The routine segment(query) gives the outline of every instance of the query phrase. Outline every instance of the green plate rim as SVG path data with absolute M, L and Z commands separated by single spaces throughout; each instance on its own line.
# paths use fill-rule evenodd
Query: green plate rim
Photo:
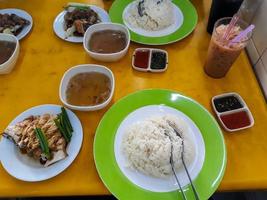
M 131 40 L 131 41 L 142 44 L 151 45 L 161 45 L 170 44 L 178 41 L 183 39 L 193 32 L 197 24 L 198 20 L 198 15 L 196 9 L 193 5 L 189 0 L 173 0 L 172 2 L 181 9 L 182 13 L 183 13 L 184 19 L 182 26 L 173 33 L 166 36 L 158 37 L 149 37 L 140 35 L 130 30 Z M 116 23 L 125 24 L 123 23 L 122 14 L 124 9 L 128 4 L 132 2 L 132 0 L 115 0 L 112 5 L 109 11 L 109 14 L 112 22 Z
M 101 120 L 97 128 L 94 139 L 93 150 L 95 165 L 101 180 L 113 195 L 119 199 L 126 199 L 121 196 L 127 196 L 127 199 L 135 199 L 140 198 L 151 199 L 177 199 L 178 196 L 177 191 L 167 192 L 152 192 L 141 188 L 132 183 L 120 170 L 118 165 L 117 165 L 114 153 L 114 140 L 117 129 L 121 122 L 125 117 L 136 109 L 148 105 L 163 104 L 177 109 L 178 108 L 170 105 L 171 102 L 154 103 L 139 105 L 139 102 L 134 102 L 136 108 L 130 108 L 133 110 L 119 112 L 120 116 L 122 114 L 122 118 L 119 118 L 117 123 L 110 123 L 114 130 L 110 135 L 113 140 L 105 145 L 101 145 L 98 141 L 100 136 L 105 136 L 105 133 L 101 133 L 102 126 L 106 123 L 112 113 L 116 111 L 117 107 L 122 105 L 130 99 L 136 96 L 141 96 L 149 95 L 153 95 L 165 97 L 172 94 L 178 95 L 180 100 L 181 104 L 190 104 L 200 110 L 204 114 L 203 119 L 208 118 L 211 124 L 204 128 L 213 129 L 218 133 L 215 134 L 204 133 L 203 137 L 205 145 L 205 158 L 203 166 L 198 176 L 194 181 L 201 199 L 208 199 L 217 189 L 223 177 L 226 168 L 227 156 L 226 148 L 222 132 L 217 122 L 207 109 L 197 102 L 190 98 L 171 90 L 161 89 L 147 89 L 145 90 L 141 90 L 130 94 L 122 98 L 113 105 L 105 114 Z M 207 153 L 208 151 L 208 157 L 212 154 L 214 161 L 220 163 L 216 163 L 216 176 L 212 180 L 209 176 L 214 172 L 210 171 L 206 168 L 215 163 L 211 160 L 207 161 Z M 187 185 L 184 189 L 188 199 L 195 199 L 191 188 Z M 189 116 L 195 123 L 202 133 L 202 129 L 206 124 L 199 127 L 198 123 Z M 118 181 L 122 181 L 125 184 L 122 185 L 123 190 L 119 187 L 117 187 Z M 207 151 L 207 147 L 211 148 L 216 147 L 218 151 L 214 153 L 211 149 Z M 100 157 L 104 157 L 106 164 L 101 166 L 101 161 Z M 209 179 L 210 185 L 209 186 L 205 185 L 206 179 Z M 103 155 L 98 152 L 103 150 L 108 151 Z M 105 170 L 112 171 L 112 173 L 105 173 Z M 214 145 L 216 141 L 221 146 Z M 216 140 L 211 142 L 209 137 Z M 203 173 L 205 173 L 207 177 L 203 177 Z M 174 105 L 178 100 L 172 102 Z M 209 141 L 209 146 L 205 143 Z M 117 181 L 112 181 L 114 177 Z M 153 98 L 152 101 L 158 101 Z M 114 115 L 112 119 L 117 118 Z M 214 155 L 222 155 L 218 157 Z M 111 181 L 106 179 L 111 178 Z M 121 113 L 126 112 L 125 115 Z M 127 195 L 131 192 L 130 196 Z M 103 148 L 108 146 L 108 148 Z

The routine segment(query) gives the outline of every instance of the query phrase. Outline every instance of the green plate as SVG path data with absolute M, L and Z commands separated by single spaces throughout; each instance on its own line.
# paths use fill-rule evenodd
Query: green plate
M 201 199 L 208 199 L 216 190 L 224 174 L 226 163 L 226 152 L 223 135 L 217 123 L 210 113 L 205 108 L 195 101 L 189 98 L 179 94 L 173 91 L 153 89 L 154 90 L 142 90 L 124 97 L 112 106 L 102 119 L 96 131 L 94 143 L 94 157 L 97 170 L 102 181 L 113 195 L 119 199 L 135 200 L 140 199 L 152 200 L 157 199 L 166 200 L 170 199 L 174 200 L 181 196 L 176 191 L 168 192 L 152 192 L 138 187 L 127 179 L 120 170 L 115 158 L 114 151 L 114 143 L 115 135 L 120 124 L 128 114 L 141 107 L 149 105 L 157 105 L 161 104 L 172 107 L 182 112 L 190 118 L 197 126 L 201 132 L 205 145 L 205 158 L 203 166 L 200 172 L 194 182 Z M 188 199 L 194 199 L 192 189 L 186 186 L 185 189 Z
M 184 38 L 190 34 L 194 29 L 197 23 L 198 16 L 197 15 L 197 11 L 189 0 L 173 0 L 172 2 L 178 7 L 179 7 L 183 15 L 184 19 L 183 23 L 180 28 L 179 28 L 174 32 L 168 35 L 160 37 L 148 37 L 135 33 L 130 30 L 131 38 L 132 41 L 143 44 L 154 45 L 162 45 L 172 43 L 180 40 Z M 115 0 L 110 9 L 109 12 L 110 17 L 112 22 L 123 24 L 123 20 L 122 15 L 125 8 L 128 4 L 132 2 L 132 0 Z

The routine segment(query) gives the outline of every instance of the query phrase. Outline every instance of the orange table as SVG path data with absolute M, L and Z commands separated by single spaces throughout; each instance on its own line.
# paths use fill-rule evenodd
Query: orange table
M 220 93 L 233 91 L 238 93 L 243 97 L 253 113 L 255 120 L 255 127 L 234 134 L 224 133 L 228 154 L 228 161 L 225 175 L 219 189 L 220 191 L 231 190 L 256 189 L 267 189 L 267 182 L 266 168 L 267 162 L 267 131 L 267 107 L 246 54 L 242 53 L 226 77 L 218 80 L 210 78 L 204 73 L 203 68 L 210 38 L 206 31 L 206 27 L 210 4 L 210 0 L 191 0 L 197 9 L 199 16 L 198 24 L 194 32 L 187 38 L 177 43 L 160 47 L 169 52 L 169 69 L 164 73 L 154 74 L 134 71 L 131 67 L 131 56 L 135 48 L 145 46 L 132 43 L 128 53 L 121 61 L 114 63 L 102 63 L 91 59 L 85 52 L 81 44 L 74 44 L 63 41 L 54 35 L 52 26 L 55 16 L 62 10 L 62 6 L 66 4 L 68 0 L 44 0 L 40 1 L 34 0 L 0 0 L 0 8 L 18 8 L 26 10 L 32 15 L 34 22 L 33 30 L 26 38 L 21 41 L 21 48 L 19 60 L 11 74 L 0 76 L 0 131 L 4 130 L 11 120 L 23 111 L 33 106 L 44 104 L 61 104 L 58 94 L 59 83 L 64 72 L 71 67 L 78 64 L 93 63 L 105 65 L 113 71 L 116 79 L 116 88 L 113 100 L 109 106 L 124 96 L 135 91 L 148 88 L 163 88 L 175 90 L 195 99 L 212 112 L 210 104 L 211 97 Z M 56 177 L 49 180 L 37 183 L 28 183 L 17 180 L 8 175 L 0 164 L 0 196 L 44 196 L 67 195 L 91 195 L 110 194 L 99 177 L 95 168 L 93 157 L 93 141 L 96 128 L 101 118 L 109 108 L 94 112 L 75 112 L 82 122 L 84 131 L 84 138 L 81 150 L 74 163 L 66 170 Z M 111 1 L 90 0 L 81 2 L 90 2 L 109 9 Z

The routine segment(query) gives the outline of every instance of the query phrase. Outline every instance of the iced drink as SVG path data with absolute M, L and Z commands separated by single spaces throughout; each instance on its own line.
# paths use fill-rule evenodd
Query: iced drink
M 208 50 L 208 54 L 204 68 L 206 73 L 210 76 L 215 78 L 219 78 L 224 77 L 232 65 L 246 45 L 248 41 L 249 36 L 238 42 L 232 44 L 231 40 L 237 36 L 240 32 L 248 26 L 245 22 L 239 20 L 231 30 L 227 38 L 224 37 L 227 29 L 232 18 L 222 18 L 216 22 Z

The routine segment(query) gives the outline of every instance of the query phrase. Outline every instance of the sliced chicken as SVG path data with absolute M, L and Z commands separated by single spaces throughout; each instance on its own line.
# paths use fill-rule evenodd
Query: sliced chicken
M 31 116 L 16 124 L 11 126 L 7 127 L 3 134 L 6 138 L 10 139 L 20 148 L 21 152 L 25 152 L 28 156 L 32 157 L 36 160 L 39 160 L 41 164 L 42 164 L 46 167 L 65 158 L 67 156 L 66 149 L 67 143 L 65 139 L 60 132 L 56 125 L 54 121 L 57 117 L 56 115 L 46 114 L 39 116 Z M 50 159 L 46 158 L 42 152 L 40 145 L 39 139 L 38 139 L 34 130 L 36 128 L 41 128 L 47 141 L 50 151 L 51 155 L 52 155 Z

